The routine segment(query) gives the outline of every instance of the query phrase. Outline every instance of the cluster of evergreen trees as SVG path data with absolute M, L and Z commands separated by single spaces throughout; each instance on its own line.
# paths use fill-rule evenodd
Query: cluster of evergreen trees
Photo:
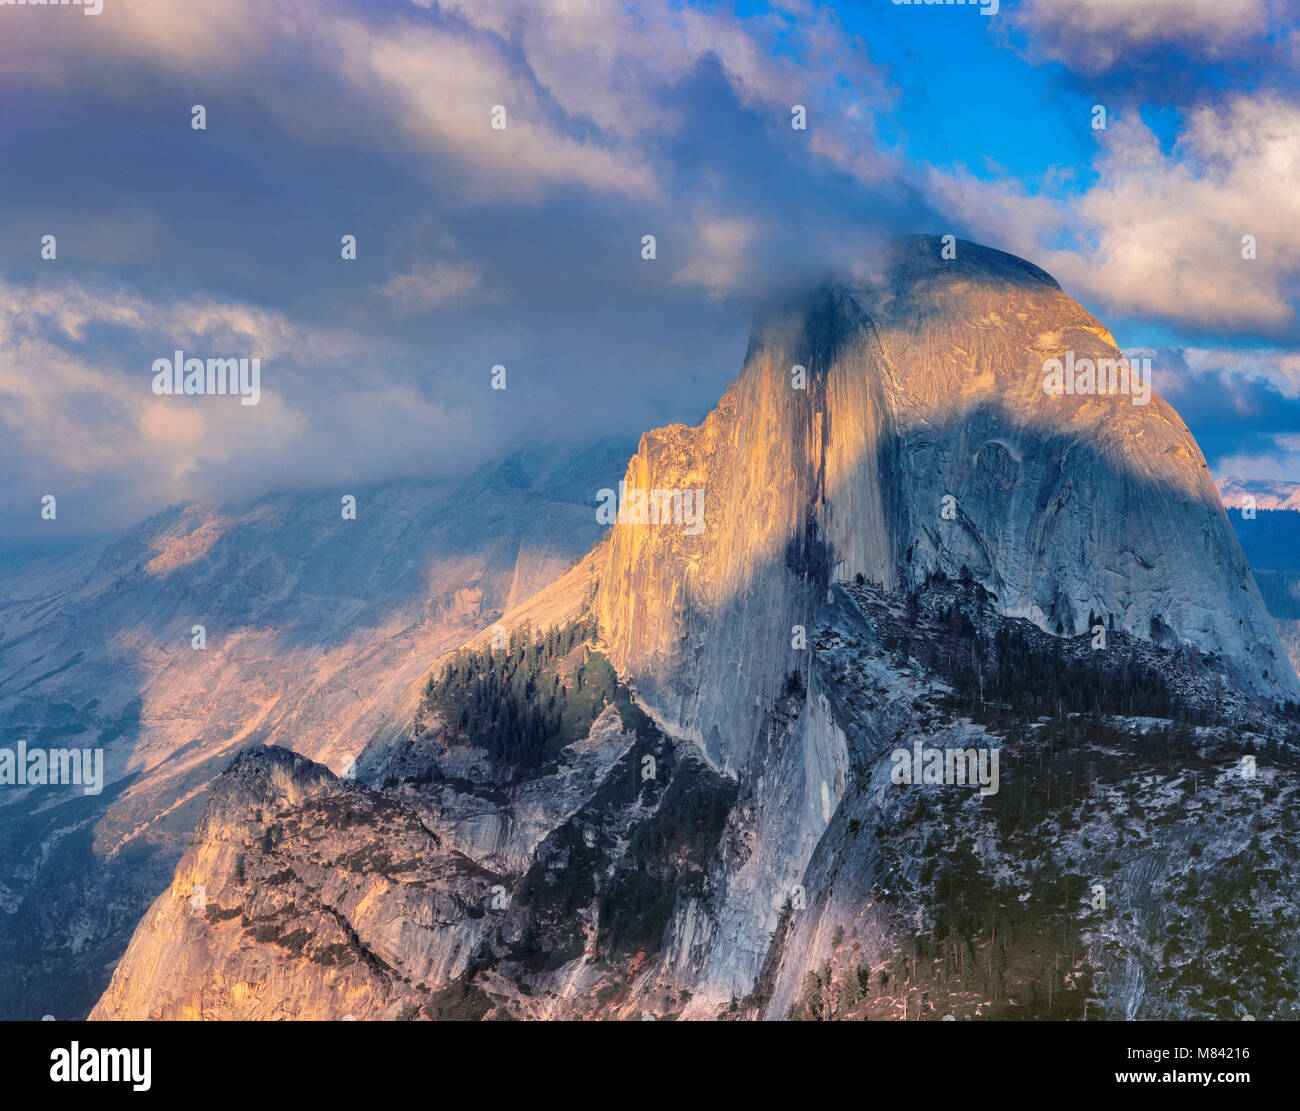
M 1089 712 L 1172 718 L 1186 711 L 1162 673 L 1118 652 L 1097 650 L 1082 656 L 1071 654 L 1069 641 L 1045 640 L 1042 636 L 1013 624 L 1003 624 L 995 634 L 987 655 L 994 665 L 983 675 L 979 666 L 962 668 L 953 676 L 959 691 L 973 702 L 982 696 L 1018 716 Z
M 923 588 L 906 594 L 903 629 L 886 640 L 887 647 L 902 650 L 945 677 L 953 687 L 960 710 L 983 722 L 1073 713 L 1102 713 L 1200 720 L 1160 672 L 1138 660 L 1114 638 L 1109 648 L 1080 653 L 1076 641 L 1050 637 L 1027 623 L 1002 620 L 992 634 L 980 632 L 969 616 L 987 608 L 988 593 L 964 571 L 956 582 L 939 572 L 932 574 Z M 928 607 L 933 615 L 924 631 L 919 630 L 925 595 L 937 589 L 957 592 L 951 604 Z M 1091 614 L 1088 628 L 1104 623 L 1100 617 Z M 1112 617 L 1108 623 L 1112 639 L 1116 636 Z
M 1080 898 L 1086 891 L 1086 880 L 1048 862 L 1033 870 L 1033 898 L 1026 903 L 1004 889 L 986 872 L 969 839 L 947 844 L 938 828 L 929 834 L 925 848 L 926 863 L 919 878 L 922 901 L 933 911 L 933 928 L 911 932 L 901 927 L 886 958 L 876 967 L 851 960 L 839 975 L 829 963 L 806 974 L 802 993 L 790 1011 L 791 1019 L 898 1018 L 913 1018 L 970 1017 L 979 1003 L 985 1018 L 1012 1018 L 1083 1019 L 1092 992 L 1091 975 L 1083 963 L 1084 949 L 1078 931 Z M 838 927 L 831 944 L 837 950 L 846 940 Z M 1067 988 L 1066 976 L 1075 972 L 1074 986 Z
M 561 682 L 559 662 L 576 647 L 595 638 L 596 628 L 594 617 L 536 634 L 527 626 L 510 637 L 506 647 L 460 650 L 426 686 L 425 706 L 443 712 L 451 742 L 485 747 L 493 761 L 520 770 L 531 770 L 541 766 L 565 745 L 577 739 L 614 691 L 614 672 L 597 656 L 577 666 L 566 680 Z

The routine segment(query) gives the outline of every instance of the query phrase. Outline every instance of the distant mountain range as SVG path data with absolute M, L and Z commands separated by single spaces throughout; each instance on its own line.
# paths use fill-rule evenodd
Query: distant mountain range
M 1280 637 L 1293 666 L 1300 670 L 1300 515 L 1286 509 L 1257 508 L 1253 511 L 1243 511 L 1239 501 L 1228 507 L 1228 516 L 1251 566 L 1262 597 L 1278 627 Z
M 1230 508 L 1240 509 L 1249 503 L 1243 500 L 1249 496 L 1254 499 L 1254 506 L 1258 509 L 1300 511 L 1300 482 L 1265 479 L 1247 479 L 1235 477 L 1220 479 L 1216 484 L 1225 505 Z

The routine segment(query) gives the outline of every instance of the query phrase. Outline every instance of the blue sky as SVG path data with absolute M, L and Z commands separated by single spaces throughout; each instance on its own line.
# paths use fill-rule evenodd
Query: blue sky
M 532 2 L 104 0 L 104 12 L 0 6 L 0 476 L 0 516 L 12 536 L 39 528 L 39 496 L 57 489 L 69 533 L 116 529 L 175 501 L 246 499 L 277 489 L 461 474 L 521 436 L 575 441 L 701 418 L 739 369 L 754 304 L 784 287 L 867 264 L 882 235 L 947 231 L 1023 255 L 1049 271 L 1132 351 L 1154 354 L 1157 387 L 1188 420 L 1216 474 L 1300 479 L 1300 86 L 1300 38 L 1280 0 L 1004 0 L 990 17 L 976 7 L 846 3 Z M 151 361 L 178 348 L 201 355 L 260 354 L 265 398 L 258 406 L 164 403 L 147 392 Z M 508 390 L 486 388 L 494 364 L 507 366 Z M 340 259 L 342 235 L 358 236 L 357 260 Z M 789 128 L 791 105 L 807 108 L 808 130 Z M 657 236 L 656 261 L 640 258 L 642 235 Z M 507 130 L 490 129 L 493 105 L 507 106 Z M 1243 234 L 1257 237 L 1258 258 L 1240 259 Z M 191 128 L 192 105 L 205 105 L 207 130 Z M 58 257 L 41 259 L 42 236 L 53 234 Z M 1095 104 L 1106 107 L 1107 129 L 1092 128 Z
M 978 177 L 988 180 L 1005 175 L 1035 179 L 1054 166 L 1079 167 L 1084 179 L 1095 145 L 1089 131 L 1078 126 L 1093 102 L 1082 89 L 1066 86 L 1064 68 L 1057 63 L 1028 64 L 1008 43 L 1008 32 L 996 17 L 981 18 L 978 13 L 929 6 L 885 14 L 880 4 L 848 3 L 840 8 L 845 25 L 867 41 L 872 57 L 885 68 L 897 95 L 879 128 L 883 139 L 915 159 L 946 168 L 964 164 Z

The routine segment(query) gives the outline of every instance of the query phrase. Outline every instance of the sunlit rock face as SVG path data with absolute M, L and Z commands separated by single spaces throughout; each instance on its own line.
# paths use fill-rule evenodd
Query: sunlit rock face
M 460 973 L 487 926 L 485 910 L 496 876 L 451 847 L 408 809 L 333 776 L 327 769 L 284 749 L 267 745 L 243 752 L 215 786 L 194 843 L 181 860 L 172 884 L 151 907 L 91 1019 L 287 1019 L 394 1018 L 413 1005 L 417 984 L 444 982 Z
M 1090 612 L 1137 636 L 1204 654 L 1237 686 L 1270 700 L 1300 696 L 1298 685 L 1226 518 L 1202 454 L 1178 414 L 1153 392 L 1145 405 L 1136 393 L 1049 395 L 1044 388 L 1046 360 L 1121 359 L 1112 335 L 1041 270 L 1010 255 L 959 240 L 954 259 L 943 259 L 937 238 L 913 238 L 893 244 L 877 274 L 831 285 L 796 307 L 760 318 L 742 374 L 699 428 L 672 426 L 646 434 L 626 473 L 627 490 L 705 490 L 704 526 L 696 536 L 678 524 L 621 524 L 614 529 L 596 605 L 614 662 L 666 727 L 696 740 L 716 766 L 738 774 L 784 677 L 800 663 L 792 626 L 807 626 L 829 580 L 864 576 L 890 589 L 918 582 L 933 568 L 957 575 L 964 564 L 996 597 L 1003 612 L 1068 635 L 1086 631 Z M 806 369 L 806 389 L 794 389 L 798 366 Z

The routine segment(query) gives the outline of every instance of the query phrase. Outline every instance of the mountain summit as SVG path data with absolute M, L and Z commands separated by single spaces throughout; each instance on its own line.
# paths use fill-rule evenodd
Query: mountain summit
M 762 314 L 742 373 L 700 427 L 671 426 L 646 434 L 626 473 L 627 489 L 706 489 L 706 525 L 697 536 L 651 524 L 618 527 L 610 545 L 596 605 L 613 661 L 664 726 L 696 740 L 714 764 L 733 773 L 742 767 L 764 714 L 788 673 L 803 666 L 794 626 L 808 627 L 830 581 L 862 577 L 890 589 L 913 587 L 936 569 L 955 577 L 966 566 L 1006 616 L 1025 617 L 1052 634 L 1080 635 L 1096 623 L 1200 656 L 1237 686 L 1266 700 L 1300 699 L 1300 689 L 1228 521 L 1203 456 L 1177 412 L 1152 392 L 1144 405 L 1135 393 L 1045 392 L 1046 365 L 1056 358 L 1069 367 L 1124 358 L 1110 332 L 1037 267 L 1010 255 L 961 240 L 948 260 L 936 236 L 896 240 L 872 278 L 830 284 L 794 306 Z

